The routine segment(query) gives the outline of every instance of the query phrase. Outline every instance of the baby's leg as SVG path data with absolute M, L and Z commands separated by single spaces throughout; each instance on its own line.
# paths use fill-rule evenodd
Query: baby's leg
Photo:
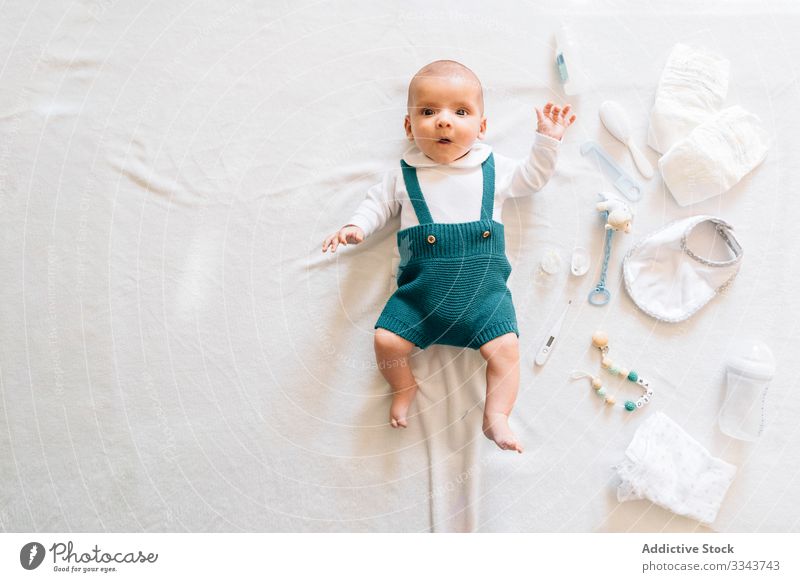
M 508 424 L 508 418 L 516 399 L 519 383 L 519 354 L 518 339 L 515 333 L 510 332 L 486 343 L 480 347 L 480 352 L 487 362 L 487 371 L 486 375 L 487 389 L 483 423 L 483 431 L 486 436 L 493 441 L 502 449 L 523 452 L 523 448 L 511 430 Z
M 390 412 L 390 422 L 393 428 L 407 428 L 407 412 L 417 392 L 417 384 L 408 364 L 408 356 L 414 347 L 413 343 L 384 328 L 376 328 L 374 345 L 378 368 L 391 387 L 393 396 Z

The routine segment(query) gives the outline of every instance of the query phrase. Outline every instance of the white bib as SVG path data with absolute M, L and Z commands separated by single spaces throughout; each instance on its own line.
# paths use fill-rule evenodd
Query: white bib
M 743 250 L 732 234 L 732 226 L 720 219 L 712 216 L 699 215 L 671 222 L 650 235 L 630 249 L 623 260 L 623 271 L 625 287 L 632 300 L 645 313 L 659 320 L 667 322 L 678 322 L 689 318 L 732 282 L 738 272 Z M 710 220 L 715 226 L 715 234 L 722 238 L 733 254 L 733 258 L 723 261 L 716 261 L 700 257 L 688 247 L 687 240 L 692 230 L 699 224 Z

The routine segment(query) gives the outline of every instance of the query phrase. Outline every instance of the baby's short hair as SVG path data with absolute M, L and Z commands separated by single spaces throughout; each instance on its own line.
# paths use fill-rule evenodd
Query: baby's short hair
M 436 77 L 442 77 L 455 76 L 472 81 L 477 85 L 479 92 L 479 101 L 482 112 L 484 108 L 484 104 L 482 84 L 476 74 L 470 69 L 464 65 L 454 60 L 436 60 L 422 67 L 414 76 L 408 86 L 407 106 L 410 110 L 412 103 L 412 91 L 414 82 L 417 78 L 429 76 Z

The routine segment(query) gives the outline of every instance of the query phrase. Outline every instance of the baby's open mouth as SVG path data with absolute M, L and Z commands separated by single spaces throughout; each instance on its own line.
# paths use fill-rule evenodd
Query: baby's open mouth
M 447 138 L 442 138 L 438 140 L 438 143 L 451 143 L 451 140 Z

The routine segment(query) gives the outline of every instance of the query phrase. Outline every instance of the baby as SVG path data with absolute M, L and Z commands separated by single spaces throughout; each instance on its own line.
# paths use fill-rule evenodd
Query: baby
M 511 268 L 505 254 L 502 206 L 506 199 L 528 195 L 541 189 L 553 174 L 560 138 L 577 117 L 570 114 L 570 105 L 561 108 L 548 102 L 541 111 L 536 109 L 538 124 L 535 142 L 527 159 L 519 163 L 493 153 L 491 147 L 478 141 L 484 138 L 487 125 L 481 83 L 472 71 L 456 61 L 442 60 L 425 65 L 413 78 L 409 86 L 405 132 L 414 146 L 405 154 L 397 170 L 387 173 L 381 182 L 372 187 L 348 224 L 325 239 L 321 250 L 335 252 L 339 244 L 357 244 L 384 226 L 390 218 L 400 212 L 401 228 L 396 235 L 400 259 L 397 277 L 398 287 L 385 306 L 375 326 L 374 348 L 379 369 L 391 387 L 390 425 L 407 428 L 407 412 L 417 392 L 417 383 L 409 368 L 408 357 L 415 346 L 423 349 L 435 343 L 479 350 L 487 363 L 483 433 L 502 449 L 524 452 L 521 444 L 509 427 L 508 419 L 517 396 L 519 381 L 519 333 L 511 293 L 506 284 Z

